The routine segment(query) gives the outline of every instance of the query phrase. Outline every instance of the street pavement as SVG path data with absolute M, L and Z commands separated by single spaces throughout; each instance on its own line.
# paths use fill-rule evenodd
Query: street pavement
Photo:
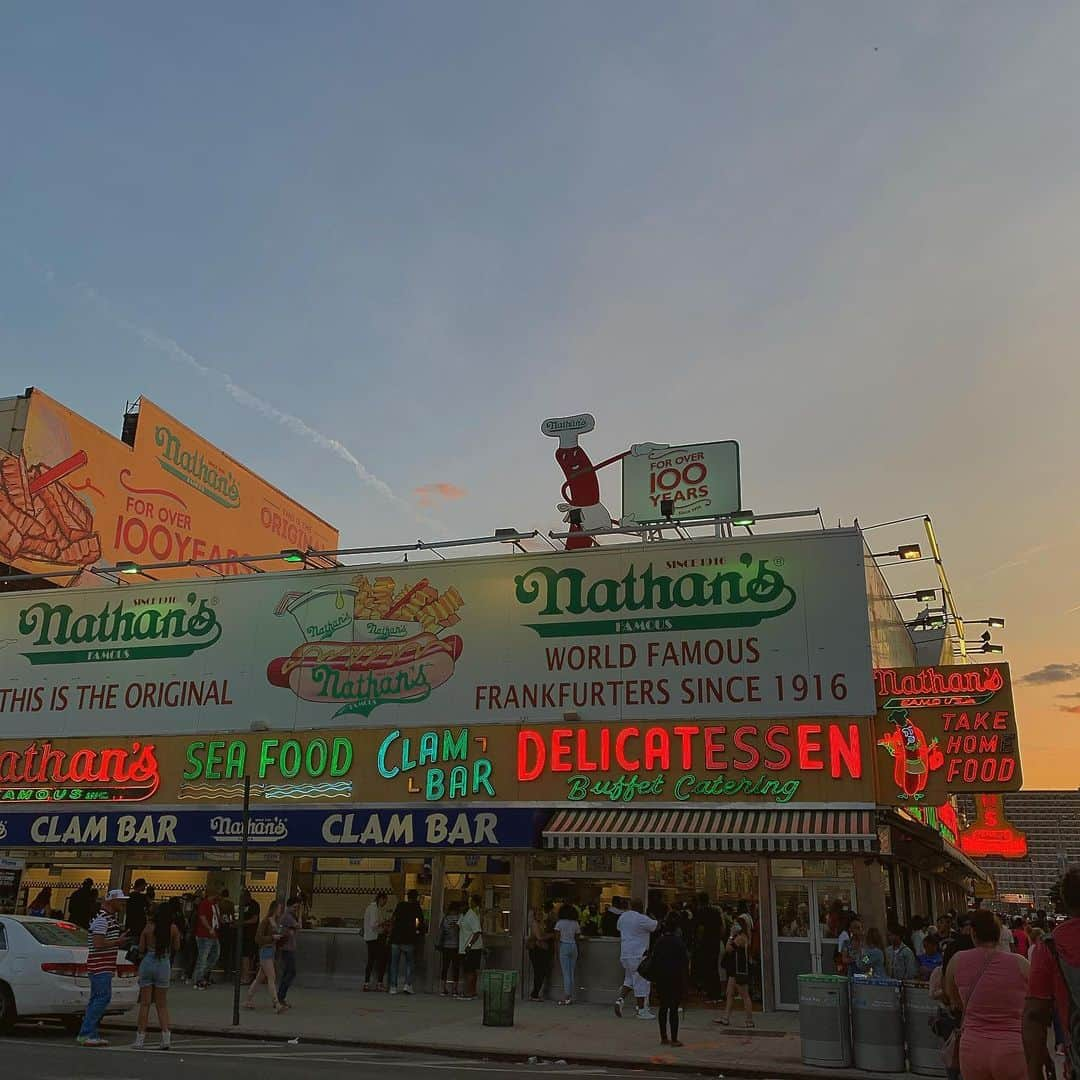
M 255 1011 L 241 1011 L 239 1028 L 232 1027 L 232 988 L 218 985 L 202 992 L 178 985 L 170 991 L 169 1002 L 174 1032 L 217 1038 L 230 1035 L 284 1041 L 296 1038 L 313 1053 L 320 1043 L 343 1051 L 362 1049 L 469 1058 L 485 1057 L 494 1062 L 517 1064 L 509 1070 L 520 1074 L 531 1056 L 543 1061 L 564 1060 L 577 1067 L 650 1070 L 752 1078 L 760 1080 L 829 1077 L 835 1080 L 867 1076 L 854 1070 L 814 1068 L 801 1063 L 797 1013 L 756 1014 L 754 1032 L 746 1032 L 737 1013 L 730 1029 L 715 1025 L 716 1009 L 688 1009 L 680 1032 L 683 1048 L 661 1047 L 656 1021 L 637 1020 L 630 1009 L 623 1020 L 616 1017 L 610 1004 L 559 1007 L 552 1003 L 517 1002 L 514 1027 L 484 1027 L 480 1001 L 464 1002 L 424 993 L 413 996 L 295 988 L 288 995 L 293 1008 L 283 1015 L 274 1015 L 264 995 Z M 107 1021 L 113 1035 L 130 1037 L 134 1012 Z
M 13 1036 L 0 1040 L 5 1075 L 33 1080 L 72 1080 L 73 1076 L 114 1080 L 187 1080 L 197 1074 L 213 1079 L 249 1078 L 256 1069 L 261 1080 L 294 1080 L 301 1070 L 312 1080 L 329 1080 L 340 1077 L 382 1080 L 429 1077 L 439 1080 L 449 1075 L 477 1080 L 521 1080 L 521 1064 L 439 1056 L 241 1039 L 226 1040 L 194 1036 L 174 1038 L 173 1047 L 167 1054 L 156 1049 L 157 1038 L 150 1040 L 150 1050 L 135 1050 L 127 1033 L 115 1033 L 108 1048 L 89 1049 L 77 1046 L 57 1028 L 45 1027 L 18 1028 Z M 528 1067 L 529 1076 L 542 1080 L 574 1080 L 579 1077 L 603 1080 L 630 1080 L 630 1071 L 597 1067 L 583 1067 L 536 1064 Z

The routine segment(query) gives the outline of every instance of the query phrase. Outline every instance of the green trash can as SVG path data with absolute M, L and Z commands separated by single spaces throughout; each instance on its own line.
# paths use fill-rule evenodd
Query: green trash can
M 481 990 L 483 1002 L 483 1026 L 513 1026 L 518 978 L 518 972 L 510 970 L 486 970 L 481 973 Z

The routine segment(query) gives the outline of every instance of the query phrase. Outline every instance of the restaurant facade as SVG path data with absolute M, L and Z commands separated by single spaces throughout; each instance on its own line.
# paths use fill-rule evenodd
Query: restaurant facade
M 16 907 L 48 885 L 56 908 L 86 876 L 101 890 L 146 878 L 160 899 L 214 884 L 238 896 L 244 779 L 251 783 L 247 882 L 258 901 L 301 894 L 307 923 L 300 940 L 300 984 L 359 987 L 364 975 L 363 912 L 375 893 L 417 890 L 434 926 L 452 900 L 481 897 L 487 966 L 526 970 L 527 913 L 549 901 L 604 911 L 615 897 L 639 897 L 653 908 L 690 902 L 698 893 L 754 921 L 754 996 L 764 1009 L 797 1007 L 797 974 L 831 970 L 840 910 L 858 910 L 870 926 L 960 907 L 978 871 L 925 807 L 943 773 L 964 777 L 964 745 L 942 740 L 939 762 L 896 717 L 896 689 L 906 706 L 926 708 L 933 682 L 886 684 L 875 671 L 913 671 L 916 649 L 857 528 L 754 537 L 618 544 L 595 549 L 338 569 L 0 596 L 0 732 L 0 855 L 15 868 L 9 903 Z M 583 942 L 577 997 L 606 1001 L 619 984 L 618 939 L 594 934 Z M 420 984 L 435 988 L 434 935 L 427 935 Z M 986 740 L 968 756 L 995 757 Z

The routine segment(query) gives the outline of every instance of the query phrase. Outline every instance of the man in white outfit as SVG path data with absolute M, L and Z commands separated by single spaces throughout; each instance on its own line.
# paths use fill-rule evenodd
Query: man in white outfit
M 637 1016 L 641 1019 L 654 1019 L 655 1015 L 647 1008 L 651 984 L 639 974 L 638 967 L 650 944 L 650 936 L 657 928 L 657 921 L 644 914 L 644 907 L 641 899 L 633 899 L 629 909 L 619 917 L 617 927 L 621 940 L 620 958 L 624 969 L 624 980 L 615 1003 L 616 1016 L 622 1017 L 624 1000 L 629 990 L 637 1000 Z

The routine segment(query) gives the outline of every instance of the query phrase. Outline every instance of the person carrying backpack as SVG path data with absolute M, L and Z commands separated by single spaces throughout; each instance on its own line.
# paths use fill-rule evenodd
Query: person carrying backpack
M 1080 1080 L 1080 865 L 1070 868 L 1062 879 L 1061 894 L 1068 919 L 1031 951 L 1029 987 L 1022 1023 L 1022 1030 L 1029 1080 L 1041 1080 L 1054 1075 L 1054 1066 L 1047 1047 L 1047 1031 L 1054 1019 L 1055 1012 L 1065 1031 L 1065 1080 Z

